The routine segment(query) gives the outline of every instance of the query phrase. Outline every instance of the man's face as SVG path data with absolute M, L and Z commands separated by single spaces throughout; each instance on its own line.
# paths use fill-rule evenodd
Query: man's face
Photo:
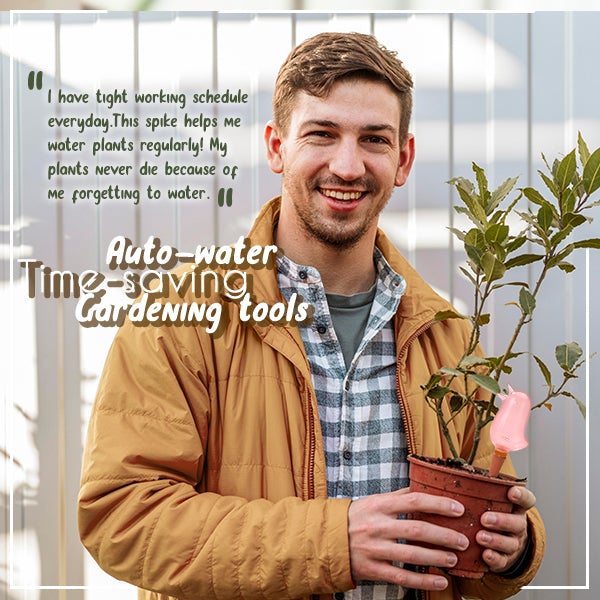
M 385 83 L 361 79 L 354 79 L 337 82 L 327 97 L 319 98 L 300 92 L 297 96 L 287 132 L 283 136 L 272 123 L 267 126 L 266 136 L 269 165 L 274 172 L 282 174 L 282 216 L 286 210 L 297 226 L 311 238 L 329 246 L 344 248 L 353 246 L 368 232 L 374 233 L 379 214 L 387 202 L 395 186 L 403 185 L 409 173 L 414 155 L 414 142 L 411 135 L 400 147 L 399 137 L 400 107 L 398 98 Z

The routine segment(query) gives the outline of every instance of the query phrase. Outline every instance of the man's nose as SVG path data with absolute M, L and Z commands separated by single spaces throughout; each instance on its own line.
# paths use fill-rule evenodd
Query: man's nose
M 364 162 L 361 150 L 357 141 L 349 139 L 340 139 L 339 142 L 335 147 L 329 165 L 329 170 L 335 175 L 346 181 L 351 181 L 362 177 L 366 171 Z

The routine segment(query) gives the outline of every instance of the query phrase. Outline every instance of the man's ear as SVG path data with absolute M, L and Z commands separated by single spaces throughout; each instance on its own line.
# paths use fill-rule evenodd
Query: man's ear
M 277 174 L 281 174 L 283 170 L 282 147 L 282 138 L 274 121 L 270 120 L 266 125 L 264 134 L 264 138 L 266 145 L 266 149 L 267 161 L 271 170 Z
M 406 181 L 411 170 L 415 155 L 415 142 L 414 135 L 409 133 L 400 151 L 399 162 L 395 180 L 395 186 L 402 186 Z

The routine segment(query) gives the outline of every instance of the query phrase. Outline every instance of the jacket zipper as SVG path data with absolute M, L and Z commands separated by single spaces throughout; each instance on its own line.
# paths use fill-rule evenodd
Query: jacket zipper
M 414 454 L 416 447 L 414 428 L 408 417 L 407 407 L 404 396 L 401 392 L 400 377 L 400 361 L 406 353 L 408 348 L 413 341 L 425 331 L 431 327 L 436 321 L 432 320 L 419 327 L 406 341 L 398 354 L 396 365 L 396 387 L 399 400 L 402 410 L 402 418 L 404 427 L 406 434 L 409 453 Z
M 306 381 L 304 377 L 300 374 L 299 376 L 302 383 L 301 392 L 304 397 L 306 405 L 305 421 L 308 440 L 308 455 L 306 458 L 307 464 L 306 473 L 306 486 L 303 490 L 303 500 L 315 499 L 314 468 L 314 461 L 316 452 L 315 425 L 314 409 L 311 399 L 310 386 Z M 289 337 L 293 340 L 292 336 L 284 329 Z
M 314 487 L 314 462 L 316 447 L 314 417 L 314 411 L 309 393 L 307 393 L 307 401 L 308 413 L 307 417 L 308 421 L 309 451 L 308 462 L 307 485 L 308 499 L 314 499 L 315 494 Z

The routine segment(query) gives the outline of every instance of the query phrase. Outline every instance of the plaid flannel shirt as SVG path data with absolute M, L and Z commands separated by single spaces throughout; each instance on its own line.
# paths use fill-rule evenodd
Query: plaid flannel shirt
M 310 367 L 318 405 L 324 444 L 329 496 L 355 499 L 368 495 L 389 492 L 408 486 L 407 446 L 396 389 L 396 357 L 393 318 L 405 289 L 405 280 L 391 268 L 377 248 L 374 255 L 378 275 L 375 296 L 363 338 L 347 371 L 343 355 L 334 329 L 324 289 L 318 272 L 315 268 L 296 265 L 286 257 L 279 258 L 277 265 L 278 283 L 284 297 L 288 300 L 296 292 L 315 308 L 314 319 L 310 326 L 300 328 Z M 343 594 L 345 600 L 397 599 L 404 597 L 402 589 L 385 583 L 359 582 L 356 589 Z

